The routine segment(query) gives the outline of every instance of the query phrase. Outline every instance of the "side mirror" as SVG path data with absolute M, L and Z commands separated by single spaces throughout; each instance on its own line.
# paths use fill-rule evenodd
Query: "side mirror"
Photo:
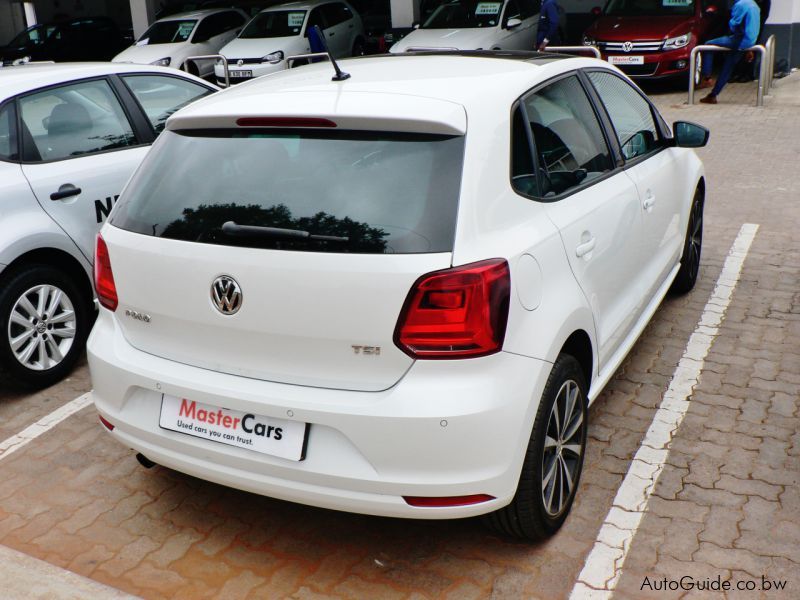
M 522 24 L 522 20 L 518 18 L 514 17 L 513 17 L 509 19 L 508 20 L 506 24 L 506 29 L 510 30 L 519 26 Z
M 690 122 L 677 121 L 673 125 L 674 138 L 673 139 L 674 145 L 678 147 L 693 148 L 706 146 L 710 135 L 710 131 L 704 127 Z
M 591 9 L 591 13 L 593 16 L 598 17 L 602 15 L 602 8 L 598 6 L 596 6 Z

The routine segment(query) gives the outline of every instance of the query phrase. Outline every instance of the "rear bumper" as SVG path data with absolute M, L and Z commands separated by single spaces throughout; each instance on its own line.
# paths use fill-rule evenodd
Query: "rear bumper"
M 136 350 L 127 343 L 111 314 L 103 308 L 87 345 L 96 407 L 115 427 L 112 433 L 119 441 L 164 466 L 228 486 L 289 501 L 357 513 L 410 518 L 459 518 L 490 512 L 510 503 L 515 491 L 534 416 L 551 364 L 508 353 L 461 361 L 417 361 L 399 383 L 383 392 L 354 392 L 274 383 L 214 372 L 170 361 Z M 159 428 L 159 413 L 162 393 L 265 416 L 310 423 L 306 458 L 299 463 Z M 485 493 L 496 499 L 475 505 L 440 508 L 412 507 L 404 501 L 403 496 L 450 497 Z

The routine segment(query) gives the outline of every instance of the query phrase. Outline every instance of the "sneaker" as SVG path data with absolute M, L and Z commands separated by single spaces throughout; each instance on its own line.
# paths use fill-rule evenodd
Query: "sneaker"
M 716 96 L 710 94 L 705 97 L 701 99 L 700 100 L 701 103 L 712 104 L 718 104 Z

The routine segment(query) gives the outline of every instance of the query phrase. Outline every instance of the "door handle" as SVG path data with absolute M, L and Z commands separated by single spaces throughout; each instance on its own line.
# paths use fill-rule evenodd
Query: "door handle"
M 335 32 L 331 32 L 327 35 L 329 35 L 329 37 L 333 37 L 335 34 Z
M 82 190 L 72 184 L 67 183 L 60 186 L 58 191 L 50 194 L 50 198 L 52 201 L 56 201 L 81 194 Z
M 587 241 L 582 243 L 576 247 L 576 256 L 580 258 L 591 252 L 595 248 L 596 242 L 596 238 L 592 236 Z
M 645 198 L 643 202 L 643 208 L 648 211 L 655 205 L 656 199 L 652 192 L 648 191 Z

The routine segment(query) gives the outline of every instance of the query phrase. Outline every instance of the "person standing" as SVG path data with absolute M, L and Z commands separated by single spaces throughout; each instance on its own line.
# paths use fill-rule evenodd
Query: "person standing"
M 537 32 L 536 47 L 539 51 L 544 51 L 548 45 L 559 45 L 561 42 L 558 28 L 559 26 L 559 6 L 557 0 L 545 0 L 542 2 Z
M 755 44 L 759 35 L 760 23 L 760 9 L 754 0 L 736 0 L 733 6 L 729 24 L 730 34 L 707 41 L 706 44 L 720 46 L 731 49 L 726 55 L 720 74 L 709 95 L 701 99 L 702 103 L 717 104 L 717 97 L 729 80 L 734 68 L 741 59 L 747 49 Z M 711 75 L 713 64 L 713 53 L 704 51 L 702 73 L 703 79 L 698 87 L 700 89 L 711 87 Z

